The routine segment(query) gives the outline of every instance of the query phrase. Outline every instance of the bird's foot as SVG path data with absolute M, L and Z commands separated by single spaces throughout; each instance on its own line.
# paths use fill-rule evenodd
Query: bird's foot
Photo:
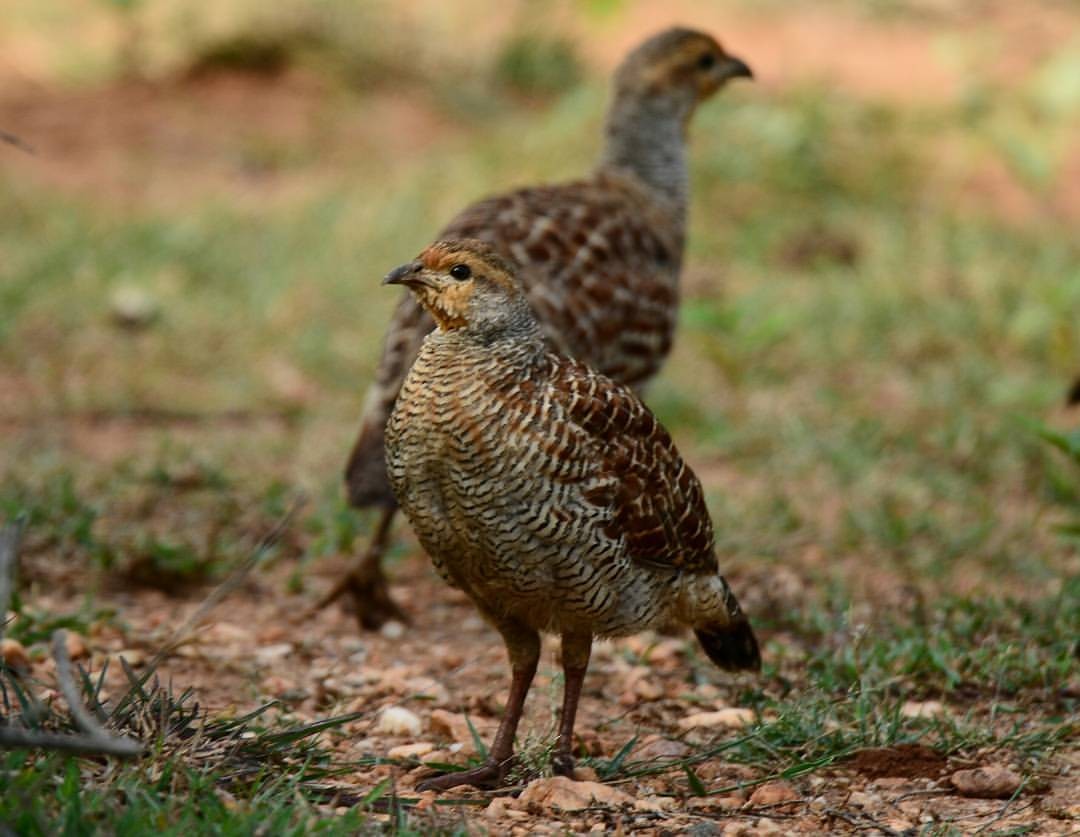
M 349 594 L 353 602 L 357 619 L 362 631 L 376 631 L 388 622 L 396 620 L 404 624 L 410 624 L 411 618 L 392 598 L 386 578 L 378 561 L 364 561 L 351 568 L 306 615 L 313 615 L 338 599 L 345 593 Z
M 395 620 L 407 625 L 411 622 L 409 615 L 396 603 L 390 594 L 388 582 L 379 565 L 375 565 L 372 571 L 361 572 L 359 568 L 350 572 L 347 581 L 348 589 L 354 604 L 357 619 L 362 630 L 378 630 L 386 623 Z
M 571 754 L 567 752 L 556 752 L 552 757 L 551 763 L 553 771 L 556 775 L 563 776 L 574 779 L 575 760 Z
M 500 761 L 490 760 L 481 766 L 467 770 L 439 775 L 423 780 L 416 785 L 416 790 L 420 792 L 431 790 L 441 791 L 465 785 L 472 786 L 481 789 L 497 789 L 503 785 L 510 770 L 513 765 L 513 758 Z

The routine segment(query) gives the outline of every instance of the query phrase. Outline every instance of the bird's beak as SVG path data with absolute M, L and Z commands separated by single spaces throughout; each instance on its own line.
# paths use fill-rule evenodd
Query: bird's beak
M 754 77 L 752 70 L 743 60 L 733 56 L 728 56 L 727 61 L 720 65 L 720 70 L 724 80 L 739 78 L 753 79 Z
M 423 265 L 418 261 L 415 261 L 402 265 L 390 271 L 383 280 L 382 285 L 401 285 L 412 286 L 423 283 L 422 276 L 422 271 Z

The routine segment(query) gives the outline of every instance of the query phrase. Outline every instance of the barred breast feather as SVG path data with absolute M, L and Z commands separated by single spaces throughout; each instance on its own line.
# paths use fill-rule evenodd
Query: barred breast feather
M 746 622 L 718 570 L 711 526 L 700 483 L 682 459 L 665 430 L 631 390 L 576 361 L 510 341 L 505 345 L 478 346 L 438 330 L 428 338 L 403 388 L 387 430 L 387 454 L 393 488 L 424 547 L 442 576 L 491 608 L 504 607 L 536 629 L 618 635 L 677 621 L 700 627 Z

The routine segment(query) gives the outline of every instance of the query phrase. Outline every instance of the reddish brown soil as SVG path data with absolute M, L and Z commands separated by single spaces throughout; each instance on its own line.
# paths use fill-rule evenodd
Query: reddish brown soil
M 453 109 L 431 99 L 432 91 L 412 85 L 409 90 L 381 88 L 360 96 L 307 72 L 291 70 L 267 75 L 207 72 L 152 84 L 127 82 L 98 89 L 64 91 L 16 81 L 0 84 L 0 127 L 37 149 L 33 158 L 11 145 L 0 144 L 0 161 L 18 167 L 36 182 L 112 200 L 170 206 L 187 198 L 227 196 L 230 201 L 256 202 L 303 193 L 362 161 L 381 167 L 405 165 L 419 153 L 467 129 L 449 116 Z M 975 5 L 928 3 L 921 13 L 883 18 L 849 9 L 802 6 L 781 14 L 675 0 L 666 4 L 632 3 L 602 38 L 587 37 L 581 20 L 569 19 L 568 28 L 583 28 L 577 41 L 594 65 L 607 72 L 633 43 L 662 26 L 689 22 L 719 34 L 727 45 L 753 63 L 759 95 L 815 84 L 833 86 L 856 96 L 907 106 L 955 104 L 969 88 L 972 73 L 994 93 L 1019 89 L 1043 60 L 1065 48 L 1080 27 L 1080 14 L 1063 4 L 1039 3 L 1037 14 L 1020 5 L 1001 2 Z M 968 158 L 955 198 L 971 209 L 996 212 L 1013 222 L 1080 218 L 1080 138 L 1059 150 L 1059 177 L 1035 191 L 993 155 L 942 141 L 941 156 Z M 977 41 L 986 47 L 975 53 L 946 46 Z
M 938 779 L 946 768 L 947 762 L 945 757 L 928 747 L 916 744 L 906 744 L 885 748 L 876 748 L 861 750 L 854 755 L 848 764 L 854 770 L 869 779 L 887 778 L 892 777 L 910 779 L 924 778 L 931 779 Z
M 426 103 L 422 89 L 407 96 L 376 92 L 361 99 L 308 73 L 298 71 L 272 75 L 226 72 L 159 82 L 122 82 L 105 87 L 65 91 L 23 86 L 0 91 L 0 124 L 33 149 L 33 156 L 11 146 L 0 145 L 3 160 L 40 185 L 73 191 L 124 205 L 174 206 L 180 201 L 220 197 L 232 203 L 286 197 L 322 186 L 344 167 L 366 158 L 387 166 L 402 165 L 436 140 L 453 135 L 454 126 Z
M 212 714 L 236 714 L 275 698 L 296 721 L 311 721 L 349 711 L 362 715 L 325 741 L 342 760 L 389 755 L 402 745 L 422 745 L 429 760 L 461 762 L 474 753 L 472 737 L 463 724 L 466 714 L 485 741 L 497 726 L 508 680 L 504 649 L 464 596 L 439 581 L 403 526 L 394 536 L 407 555 L 390 565 L 394 594 L 415 620 L 411 627 L 361 635 L 347 610 L 336 605 L 309 617 L 306 611 L 346 565 L 345 554 L 299 565 L 312 537 L 297 525 L 287 532 L 273 565 L 254 571 L 205 617 L 161 666 L 161 678 L 179 690 L 189 687 Z M 782 805 L 754 795 L 753 783 L 767 777 L 764 768 L 716 757 L 695 765 L 695 774 L 715 796 L 693 797 L 680 767 L 616 784 L 631 802 L 563 814 L 520 806 L 512 798 L 491 806 L 494 795 L 465 789 L 454 796 L 479 802 L 464 814 L 476 828 L 504 834 L 603 828 L 652 834 L 696 828 L 710 834 L 772 833 L 770 828 L 798 834 L 848 833 L 856 828 L 903 831 L 930 820 L 982 825 L 1001 813 L 1002 801 L 958 798 L 946 781 L 952 770 L 1003 758 L 998 752 L 955 764 L 924 746 L 916 744 L 861 751 L 850 759 L 791 782 Z M 648 635 L 596 644 L 577 727 L 580 749 L 601 759 L 613 757 L 633 736 L 638 738 L 627 764 L 662 764 L 738 736 L 740 731 L 715 725 L 686 729 L 691 715 L 738 706 L 751 681 L 724 675 L 707 664 L 689 637 Z M 203 602 L 210 588 L 175 588 L 165 592 L 136 586 L 115 575 L 87 572 L 86 563 L 66 560 L 30 538 L 22 564 L 22 596 L 27 608 L 54 614 L 78 612 L 86 588 L 96 589 L 95 605 L 114 611 L 87 631 L 88 668 L 99 672 L 106 659 L 122 655 L 140 669 Z M 127 421 L 110 428 L 107 446 L 101 444 L 102 426 L 53 436 L 60 450 L 96 452 L 85 467 L 97 469 L 159 448 L 166 435 L 209 451 L 255 434 L 264 448 L 277 446 L 289 426 L 271 422 L 240 427 L 180 424 L 165 433 L 159 425 Z M 1025 793 L 998 823 L 1001 828 L 1031 826 L 1036 834 L 1066 833 L 1078 803 L 1067 773 L 1047 773 L 1042 796 Z M 560 688 L 557 644 L 548 640 L 518 740 L 531 759 L 543 759 L 539 747 L 551 737 Z M 729 574 L 749 611 L 790 609 L 809 595 L 797 569 L 804 557 L 791 556 L 796 569 Z M 360 767 L 340 779 L 342 800 L 358 798 L 388 775 L 402 796 L 415 797 L 414 784 L 430 769 L 406 764 Z M 177 473 L 174 499 L 164 492 L 154 514 L 156 520 L 198 506 L 200 484 Z M 763 636 L 771 653 L 786 660 L 784 677 L 800 679 L 799 638 L 780 633 Z M 391 705 L 416 714 L 418 732 L 397 735 L 379 729 L 381 713 Z M 34 676 L 46 686 L 53 679 L 44 646 L 34 646 Z M 115 696 L 125 687 L 119 666 L 113 665 L 107 687 Z M 13 438 L 27 444 L 42 430 L 22 427 Z M 268 528 L 267 518 L 250 522 L 252 542 Z M 1053 763 L 1059 771 L 1078 755 L 1065 751 Z M 102 525 L 124 524 L 111 512 Z M 300 592 L 290 592 L 293 578 L 301 582 Z

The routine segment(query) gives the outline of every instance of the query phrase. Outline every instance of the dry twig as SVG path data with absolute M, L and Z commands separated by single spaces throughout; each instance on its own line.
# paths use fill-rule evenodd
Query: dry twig
M 19 137 L 4 130 L 0 130 L 0 142 L 4 142 L 32 155 L 36 154 L 34 148 Z
M 0 639 L 3 639 L 7 611 L 13 586 L 18 545 L 21 539 L 23 526 L 22 521 L 6 525 L 0 530 Z
M 35 748 L 56 750 L 86 754 L 103 754 L 127 757 L 138 755 L 143 749 L 140 743 L 126 736 L 113 736 L 85 709 L 73 675 L 71 662 L 66 643 L 66 632 L 62 628 L 53 634 L 53 654 L 56 664 L 57 681 L 75 723 L 82 730 L 81 734 L 73 735 L 21 728 L 8 725 L 0 726 L 0 749 Z M 13 584 L 14 571 L 22 526 L 18 524 L 10 524 L 0 529 L 0 614 L 6 614 Z M 0 619 L 0 634 L 2 634 L 2 619 Z
M 129 736 L 112 734 L 87 709 L 82 701 L 67 648 L 65 631 L 61 629 L 53 634 L 52 651 L 55 661 L 58 686 L 69 708 L 71 717 L 81 732 L 73 735 L 0 724 L 0 749 L 26 748 L 47 749 L 90 755 L 112 755 L 128 757 L 140 754 L 144 749 L 142 744 Z M 233 571 L 171 635 L 148 665 L 148 677 L 168 654 L 188 639 L 190 634 L 206 615 L 239 585 L 277 542 L 288 527 L 303 502 L 302 498 L 296 500 L 276 526 L 262 539 L 249 557 Z M 9 525 L 0 530 L 0 614 L 5 613 L 10 593 L 21 526 Z M 134 678 L 133 687 L 141 690 L 143 680 Z
M 148 670 L 154 670 L 167 655 L 187 641 L 190 635 L 205 616 L 211 610 L 239 586 L 255 566 L 261 562 L 269 551 L 277 543 L 288 528 L 296 514 L 305 501 L 304 496 L 298 496 L 283 516 L 269 533 L 262 538 L 250 556 L 233 571 L 219 586 L 215 588 L 199 606 L 171 635 L 154 656 L 148 666 Z

